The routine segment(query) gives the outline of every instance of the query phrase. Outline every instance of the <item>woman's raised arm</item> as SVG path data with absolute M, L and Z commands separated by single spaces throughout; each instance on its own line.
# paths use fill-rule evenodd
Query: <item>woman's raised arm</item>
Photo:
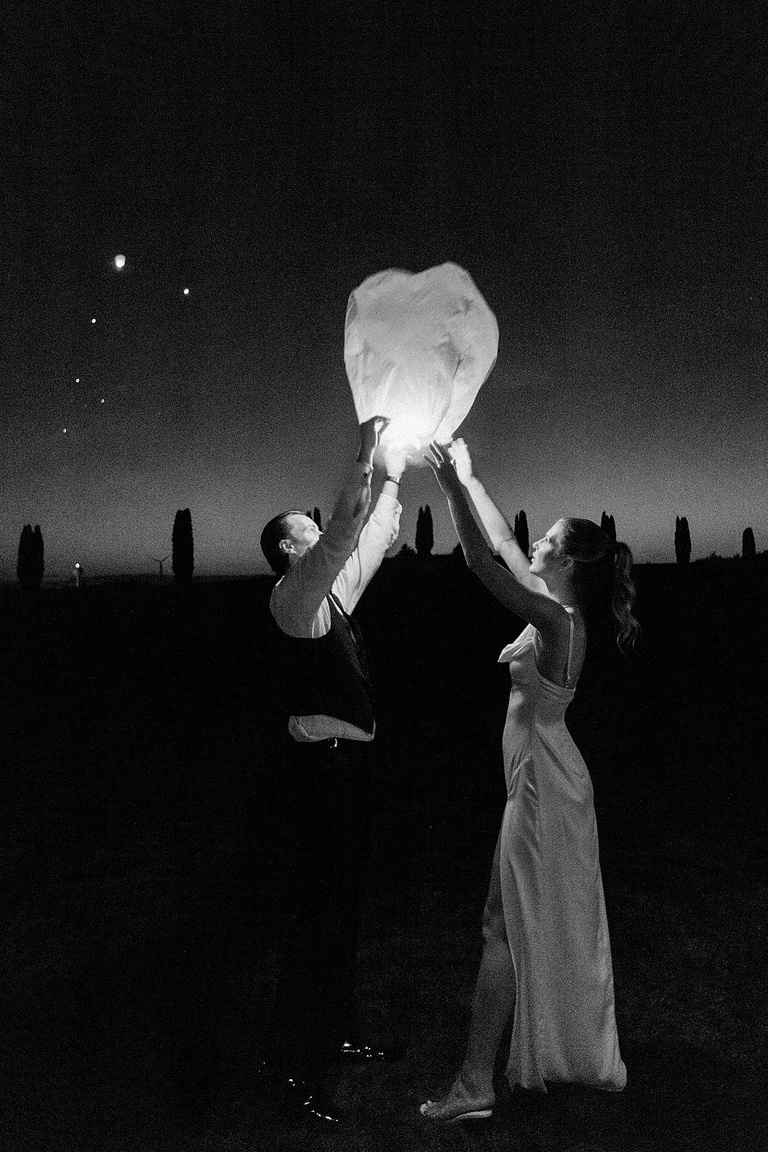
M 450 457 L 454 461 L 457 476 L 466 489 L 495 552 L 501 556 L 518 581 L 534 591 L 546 593 L 544 581 L 529 572 L 530 561 L 517 542 L 513 528 L 488 493 L 483 483 L 475 473 L 468 447 L 463 439 L 459 438 L 449 444 Z
M 505 608 L 533 625 L 540 633 L 545 644 L 560 645 L 563 639 L 569 636 L 570 626 L 567 612 L 559 602 L 549 595 L 545 583 L 537 577 L 533 578 L 540 587 L 532 587 L 528 580 L 522 580 L 495 561 L 473 516 L 462 485 L 447 448 L 434 443 L 430 445 L 432 456 L 425 457 L 448 501 L 450 513 L 469 568 Z

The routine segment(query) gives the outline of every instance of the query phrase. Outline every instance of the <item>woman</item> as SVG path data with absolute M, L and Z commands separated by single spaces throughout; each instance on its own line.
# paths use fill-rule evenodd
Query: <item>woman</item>
M 498 1047 L 507 1021 L 514 1016 L 506 1074 L 510 1084 L 546 1091 L 545 1082 L 574 1082 L 614 1091 L 624 1088 L 627 1073 L 620 1056 L 615 1020 L 611 955 L 600 868 L 590 775 L 563 721 L 586 654 L 586 613 L 600 607 L 613 609 L 620 648 L 634 643 L 640 628 L 632 613 L 631 551 L 624 543 L 614 544 L 598 526 L 587 520 L 560 519 L 534 547 L 530 562 L 520 548 L 510 526 L 474 474 L 466 443 L 459 439 L 448 448 L 432 443 L 429 462 L 444 493 L 469 567 L 502 604 L 529 624 L 498 659 L 509 665 L 512 683 L 503 743 L 508 798 L 494 858 L 483 924 L 483 952 L 473 999 L 469 1037 L 463 1065 L 446 1097 L 420 1105 L 423 1117 L 441 1123 L 490 1118 L 494 1102 L 493 1074 Z M 495 549 L 510 570 L 495 562 L 468 505 L 466 489 Z

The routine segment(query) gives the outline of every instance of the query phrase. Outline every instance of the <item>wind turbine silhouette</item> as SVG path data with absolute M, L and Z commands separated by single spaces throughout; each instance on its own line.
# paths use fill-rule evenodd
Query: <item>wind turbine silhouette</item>
M 161 579 L 163 576 L 163 563 L 169 558 L 170 553 L 162 558 L 150 557 L 159 564 L 159 575 Z

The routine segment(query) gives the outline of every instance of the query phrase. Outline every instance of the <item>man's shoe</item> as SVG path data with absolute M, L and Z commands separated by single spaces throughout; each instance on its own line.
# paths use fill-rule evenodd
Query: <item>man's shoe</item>
M 359 1041 L 344 1041 L 338 1051 L 338 1056 L 345 1063 L 366 1063 L 394 1061 L 403 1058 L 404 1053 L 394 1048 L 369 1045 Z
M 325 1099 L 322 1094 L 307 1082 L 289 1077 L 286 1082 L 288 1089 L 286 1098 L 291 1108 L 296 1114 L 310 1119 L 329 1128 L 340 1124 L 343 1118 L 339 1110 Z
M 257 1073 L 258 1079 L 268 1094 L 273 1097 L 284 1110 L 295 1117 L 305 1118 L 329 1128 L 338 1125 L 343 1119 L 342 1113 L 324 1097 L 323 1093 L 308 1082 L 296 1076 L 279 1072 L 265 1063 L 260 1063 Z

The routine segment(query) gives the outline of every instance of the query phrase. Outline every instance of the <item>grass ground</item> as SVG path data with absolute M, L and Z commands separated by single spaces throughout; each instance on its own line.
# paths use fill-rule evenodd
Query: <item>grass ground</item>
M 461 1056 L 488 868 L 503 801 L 498 751 L 506 688 L 492 661 L 510 629 L 490 604 L 460 588 L 463 623 L 452 620 L 459 578 L 383 572 L 359 609 L 382 691 L 381 768 L 359 969 L 360 998 L 370 1033 L 405 1046 L 406 1058 L 391 1065 L 340 1070 L 336 1096 L 350 1117 L 342 1132 L 323 1135 L 287 1122 L 253 1087 L 259 1035 L 273 976 L 270 943 L 279 893 L 261 845 L 284 826 L 270 806 L 269 666 L 258 623 L 265 589 L 209 586 L 183 606 L 159 589 L 102 589 L 89 600 L 62 590 L 30 609 L 8 593 L 3 601 L 2 937 L 1 1128 L 3 1152 L 288 1152 L 301 1149 L 502 1149 L 514 1152 L 763 1151 L 768 1146 L 766 969 L 768 912 L 763 641 L 751 607 L 762 600 L 761 586 L 722 587 L 734 574 L 705 575 L 682 595 L 673 569 L 644 575 L 646 649 L 630 671 L 622 664 L 589 674 L 571 723 L 593 772 L 614 963 L 619 1031 L 630 1082 L 620 1095 L 561 1086 L 546 1094 L 503 1093 L 492 1125 L 436 1131 L 418 1116 L 418 1102 L 447 1086 Z

